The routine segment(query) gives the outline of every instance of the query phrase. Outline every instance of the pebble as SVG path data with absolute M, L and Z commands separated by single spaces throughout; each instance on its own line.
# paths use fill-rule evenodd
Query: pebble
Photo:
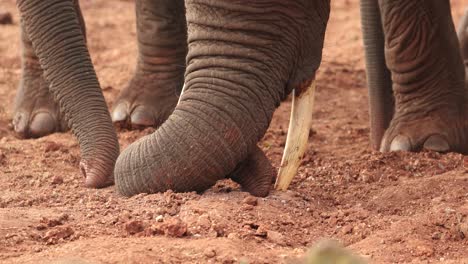
M 198 219 L 197 223 L 201 228 L 206 230 L 211 228 L 211 221 L 208 215 L 201 215 Z
M 138 220 L 134 220 L 134 221 L 127 222 L 125 225 L 125 229 L 128 234 L 133 235 L 141 232 L 144 231 L 144 224 L 143 222 Z
M 60 226 L 48 231 L 47 231 L 44 237 L 44 241 L 45 240 L 49 243 L 53 243 L 58 240 L 61 239 L 65 239 L 73 235 L 74 234 L 74 230 L 70 227 L 66 227 Z
M 12 24 L 13 22 L 12 16 L 11 13 L 7 12 L 4 12 L 0 11 L 0 24 L 4 24 L 4 25 L 8 24 Z
M 0 151 L 0 165 L 5 165 L 6 163 L 6 155 Z
M 228 239 L 239 239 L 239 235 L 236 233 L 229 233 L 227 236 Z
M 348 234 L 352 233 L 353 230 L 353 226 L 351 225 L 347 225 L 343 227 L 341 231 L 342 231 L 342 234 Z
M 281 233 L 274 231 L 269 230 L 268 232 L 267 230 L 267 237 L 270 241 L 279 245 L 284 245 L 286 244 L 284 238 L 284 237 Z
M 56 152 L 54 151 L 60 150 L 61 146 L 62 145 L 60 145 L 55 142 L 51 141 L 47 141 L 45 145 L 44 152 Z
M 246 196 L 248 197 L 244 198 L 243 203 L 248 205 L 255 206 L 258 204 L 258 199 L 256 197 L 250 196 Z
M 51 181 L 52 185 L 58 185 L 63 183 L 64 182 L 63 177 L 59 176 L 55 176 L 52 181 L 52 183 Z
M 208 248 L 204 250 L 203 254 L 208 258 L 212 258 L 216 256 L 216 251 L 214 249 Z
M 461 223 L 459 228 L 461 233 L 464 235 L 464 238 L 468 238 L 468 221 L 463 222 Z
M 171 218 L 164 222 L 164 229 L 165 235 L 173 237 L 181 237 L 185 235 L 187 231 L 187 224 L 178 218 Z

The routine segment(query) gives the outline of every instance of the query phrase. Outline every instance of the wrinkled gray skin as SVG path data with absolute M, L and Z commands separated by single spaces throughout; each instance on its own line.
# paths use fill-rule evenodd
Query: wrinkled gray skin
M 122 152 L 115 165 L 115 178 L 118 191 L 125 195 L 160 192 L 170 189 L 178 192 L 203 191 L 220 179 L 230 177 L 239 182 L 244 189 L 258 196 L 267 195 L 275 172 L 263 153 L 256 145 L 267 129 L 275 109 L 293 88 L 300 88 L 313 79 L 320 64 L 324 37 L 330 6 L 329 0 L 298 0 L 285 2 L 277 0 L 186 0 L 184 6 L 181 0 L 149 1 L 139 0 L 137 4 L 139 55 L 137 72 L 127 88 L 122 93 L 112 115 L 115 121 L 139 125 L 151 125 L 158 110 L 152 110 L 159 102 L 154 94 L 162 94 L 169 90 L 180 89 L 182 75 L 179 71 L 186 49 L 185 90 L 177 107 L 156 132 L 137 141 Z M 362 1 L 364 27 L 372 119 L 383 120 L 382 125 L 372 125 L 373 136 L 379 130 L 383 150 L 420 150 L 422 146 L 439 151 L 452 150 L 466 152 L 466 95 L 464 71 L 448 1 L 437 0 L 379 1 Z M 76 115 L 92 116 L 89 107 L 69 109 L 69 101 L 76 101 L 76 97 L 69 97 L 69 90 L 99 90 L 97 79 L 90 63 L 78 14 L 72 1 L 56 0 L 47 1 L 33 0 L 17 0 L 25 26 L 39 60 L 49 87 L 76 134 L 88 128 L 74 122 Z M 110 128 L 108 119 L 94 128 L 103 131 Z M 187 48 L 181 26 L 187 24 Z M 93 81 L 90 85 L 80 81 L 84 76 Z M 85 132 L 80 139 L 87 140 Z M 146 92 L 147 96 L 137 97 Z
M 15 129 L 20 129 L 19 133 L 25 136 L 40 136 L 62 128 L 68 126 L 79 140 L 81 153 L 80 169 L 85 178 L 85 186 L 97 188 L 109 186 L 114 183 L 113 170 L 119 151 L 119 145 L 106 104 L 85 44 L 84 30 L 82 17 L 75 1 L 54 1 L 55 7 L 50 1 L 17 1 L 18 6 L 22 12 L 23 41 L 22 78 L 16 101 L 16 115 L 14 119 Z M 63 115 L 63 122 L 59 117 Z
M 426 149 L 443 152 L 450 151 L 468 153 L 468 82 L 465 84 L 465 72 L 458 42 L 450 11 L 450 1 L 427 0 L 408 1 L 386 0 L 361 0 L 361 8 L 368 79 L 372 146 L 383 151 L 394 151 L 398 150 L 415 151 Z M 466 47 L 466 34 L 460 34 L 460 44 Z M 467 28 L 466 15 L 459 31 Z M 467 57 L 466 53 L 462 56 Z
M 185 68 L 185 58 L 187 53 L 185 17 L 180 17 L 180 13 L 184 10 L 184 2 L 176 1 L 172 4 L 155 5 L 148 1 L 136 1 L 138 48 L 138 60 L 135 72 L 129 83 L 121 92 L 113 108 L 112 115 L 113 122 L 118 123 L 121 127 L 136 128 L 161 125 L 172 112 L 177 102 L 183 82 L 183 76 Z M 65 121 L 51 95 L 45 80 L 42 75 L 42 69 L 22 22 L 21 30 L 22 42 L 22 60 L 23 64 L 21 82 L 18 89 L 15 104 L 13 123 L 16 134 L 22 138 L 34 138 L 57 132 L 64 131 L 68 129 Z M 86 37 L 84 21 L 77 0 L 75 2 L 78 18 L 84 37 Z

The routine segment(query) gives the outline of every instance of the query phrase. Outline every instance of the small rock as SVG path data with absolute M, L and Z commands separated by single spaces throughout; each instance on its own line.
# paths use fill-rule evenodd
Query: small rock
M 45 141 L 45 145 L 44 152 L 53 152 L 59 150 L 61 147 L 61 145 L 55 142 L 51 141 L 47 141 L 46 143 Z
M 255 236 L 262 237 L 267 237 L 267 233 L 268 231 L 265 227 L 261 226 L 259 226 L 256 231 L 255 234 Z
M 208 215 L 204 214 L 206 215 L 201 215 L 198 219 L 197 223 L 201 228 L 206 230 L 211 228 L 211 221 Z
M 255 206 L 258 204 L 258 199 L 256 197 L 250 196 L 246 196 L 248 197 L 244 198 L 243 203 L 248 205 Z
M 418 245 L 415 250 L 413 254 L 416 256 L 425 256 L 429 257 L 433 255 L 434 253 L 434 249 L 429 245 Z
M 461 233 L 464 235 L 464 238 L 468 238 L 468 221 L 464 221 L 466 222 L 461 223 L 459 228 Z
M 203 254 L 208 258 L 212 258 L 216 256 L 216 251 L 213 249 L 208 248 L 204 250 Z
M 42 248 L 40 247 L 35 247 L 34 246 L 33 251 L 37 253 L 42 251 Z
M 342 231 L 342 234 L 348 234 L 352 233 L 353 229 L 353 226 L 349 225 L 347 225 L 343 227 L 341 231 Z
M 162 225 L 164 225 L 164 229 L 165 235 L 173 237 L 181 237 L 185 235 L 187 231 L 187 225 L 181 219 L 177 218 L 170 218 Z
M 255 208 L 254 207 L 253 205 L 245 204 L 243 205 L 242 205 L 240 209 L 244 211 L 251 211 Z
M 125 222 L 126 221 L 130 220 L 132 218 L 130 212 L 126 210 L 125 210 L 121 213 L 120 217 L 121 221 Z
M 59 240 L 68 238 L 74 234 L 74 230 L 70 227 L 59 226 L 47 232 L 43 238 L 47 243 L 48 244 L 56 244 Z
M 37 224 L 36 229 L 40 231 L 43 230 L 47 229 L 47 225 L 46 225 L 42 223 L 38 225 Z
M 7 161 L 6 156 L 6 155 L 0 151 L 0 165 L 6 165 L 6 159 Z
M 40 221 L 41 223 L 46 225 L 48 227 L 53 227 L 61 225 L 63 225 L 62 219 L 58 218 L 50 219 L 43 217 Z
M 63 183 L 64 181 L 62 177 L 60 176 L 55 176 L 52 181 L 52 183 L 51 181 L 52 185 L 58 185 Z
M 154 219 L 158 222 L 163 222 L 163 220 L 164 220 L 162 215 L 159 215 Z
M 440 240 L 442 236 L 443 235 L 439 232 L 436 232 L 432 234 L 431 238 L 434 240 Z
M 206 236 L 209 238 L 216 238 L 218 237 L 218 233 L 214 230 L 210 230 Z
M 135 220 L 133 221 L 127 222 L 125 225 L 125 229 L 128 234 L 133 235 L 141 232 L 145 230 L 143 221 Z
M 67 221 L 71 218 L 70 217 L 68 214 L 64 213 L 63 213 L 59 216 L 59 220 L 63 222 L 63 221 Z
M 284 237 L 281 233 L 274 231 L 269 230 L 268 232 L 267 230 L 267 237 L 270 241 L 279 245 L 284 245 L 286 244 L 284 238 Z
M 4 12 L 0 11 L 0 24 L 12 24 L 13 22 L 12 16 L 11 13 L 7 12 Z
M 225 235 L 226 225 L 219 223 L 212 225 L 212 229 L 216 232 L 218 237 L 224 236 Z
M 228 239 L 239 239 L 239 235 L 236 233 L 229 233 L 227 236 Z

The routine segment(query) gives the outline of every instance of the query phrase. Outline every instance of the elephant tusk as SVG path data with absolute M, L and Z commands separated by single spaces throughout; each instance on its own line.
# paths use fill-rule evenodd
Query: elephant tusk
M 180 93 L 177 105 L 179 104 L 182 97 L 183 92 L 184 94 L 185 88 L 185 82 L 182 88 L 181 93 Z
M 312 121 L 312 115 L 315 91 L 315 80 L 313 80 L 309 86 L 296 97 L 296 88 L 293 92 L 292 106 L 289 127 L 284 151 L 275 186 L 275 189 L 285 191 L 289 186 L 293 178 L 296 174 L 307 147 L 307 143 Z

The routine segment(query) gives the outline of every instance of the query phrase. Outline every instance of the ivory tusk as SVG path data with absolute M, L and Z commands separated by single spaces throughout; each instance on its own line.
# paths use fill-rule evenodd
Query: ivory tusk
M 306 90 L 297 96 L 295 95 L 296 91 L 293 89 L 293 94 L 291 114 L 286 143 L 281 163 L 275 185 L 275 189 L 285 191 L 289 186 L 292 180 L 296 174 L 307 147 L 307 143 L 312 122 L 312 115 L 315 91 L 315 79 Z
M 184 94 L 185 88 L 185 82 L 184 84 L 181 91 L 178 101 L 177 106 L 179 104 L 182 97 L 183 92 Z

